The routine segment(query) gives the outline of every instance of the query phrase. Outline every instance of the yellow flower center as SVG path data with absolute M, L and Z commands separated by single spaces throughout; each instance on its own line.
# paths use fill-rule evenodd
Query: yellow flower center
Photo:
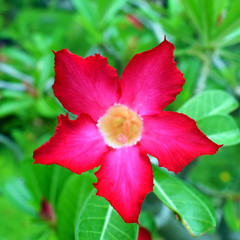
M 127 107 L 119 104 L 115 104 L 114 106 L 110 107 L 104 116 L 99 119 L 97 125 L 100 131 L 103 136 L 106 143 L 111 147 L 115 148 L 119 148 L 125 146 L 131 146 L 136 144 L 140 140 L 143 124 L 141 119 L 138 114 Z

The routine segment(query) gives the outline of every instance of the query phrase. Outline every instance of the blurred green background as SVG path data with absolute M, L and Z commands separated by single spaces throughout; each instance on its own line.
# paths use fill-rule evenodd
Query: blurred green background
M 0 240 L 31 239 L 73 239 L 61 235 L 61 211 L 59 205 L 61 194 L 66 182 L 73 174 L 67 170 L 57 166 L 33 166 L 32 152 L 53 135 L 57 122 L 57 115 L 66 112 L 53 94 L 52 87 L 54 79 L 53 61 L 54 57 L 52 51 L 67 48 L 72 52 L 84 57 L 99 52 L 108 58 L 110 65 L 117 69 L 119 75 L 134 54 L 153 48 L 164 39 L 164 34 L 175 46 L 175 59 L 186 80 L 182 92 L 167 110 L 175 111 L 197 94 L 210 90 L 222 90 L 234 97 L 235 105 L 227 123 L 216 118 L 219 130 L 230 124 L 230 130 L 225 131 L 226 144 L 217 155 L 202 157 L 192 163 L 178 176 L 193 185 L 212 199 L 217 212 L 218 224 L 216 231 L 195 239 L 212 240 L 240 240 L 240 164 L 239 111 L 236 102 L 240 100 L 240 0 L 65 0 L 0 0 L 0 236 Z M 155 239 L 182 240 L 193 239 L 190 235 L 175 218 L 174 214 L 157 199 L 150 194 L 144 204 L 144 209 L 150 214 L 156 228 Z M 45 201 L 51 203 L 55 216 L 45 216 L 42 212 Z M 59 215 L 57 224 L 55 215 Z M 210 127 L 204 131 L 211 131 Z

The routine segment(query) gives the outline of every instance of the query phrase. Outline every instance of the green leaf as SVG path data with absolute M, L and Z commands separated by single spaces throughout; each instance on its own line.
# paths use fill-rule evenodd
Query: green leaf
M 43 91 L 46 87 L 46 85 L 48 82 L 52 74 L 54 64 L 53 63 L 53 54 L 49 53 L 46 53 L 42 58 L 38 60 L 37 68 L 38 74 L 36 84 L 37 89 L 39 92 L 43 92 Z
M 66 181 L 72 172 L 64 168 L 57 165 L 47 165 L 33 164 L 33 159 L 26 159 L 22 164 L 22 173 L 27 186 L 35 197 L 36 201 L 40 203 L 43 197 L 47 198 L 53 206 L 54 208 L 60 193 Z
M 238 127 L 235 121 L 231 116 L 227 115 L 211 115 L 213 116 L 208 116 L 198 121 L 197 122 L 198 127 L 213 141 L 216 143 L 220 144 L 224 144 L 226 146 L 234 145 L 240 142 L 240 132 Z
M 201 93 L 195 96 L 188 101 L 181 107 L 178 110 L 179 113 L 183 113 L 196 120 L 196 121 L 199 120 L 204 117 L 216 114 L 227 114 L 231 112 L 237 108 L 238 106 L 238 102 L 229 94 L 223 91 L 219 90 L 210 90 Z
M 232 229 L 232 231 L 240 231 L 240 206 L 238 201 L 235 202 L 229 199 L 225 203 L 223 211 L 224 213 L 224 217 L 225 221 L 230 229 Z
M 44 116 L 42 117 L 50 118 L 55 117 L 60 114 L 61 109 L 59 105 L 55 100 L 56 99 L 51 98 L 47 96 L 46 96 L 38 98 L 35 102 L 36 106 L 36 107 L 40 115 Z
M 195 25 L 199 32 L 201 32 L 202 28 L 201 17 L 201 13 L 198 9 L 197 3 L 196 0 L 183 0 L 182 3 L 184 7 L 186 12 L 189 16 L 192 21 L 193 24 Z
M 188 184 L 164 171 L 153 165 L 154 179 L 154 187 L 153 191 L 162 202 L 171 209 L 179 216 L 180 220 L 192 236 L 197 236 L 201 235 L 205 233 L 216 226 L 217 222 L 215 212 L 211 204 L 206 197 L 199 192 Z
M 85 173 L 80 176 L 78 175 L 74 175 L 68 180 L 63 189 L 61 193 L 57 207 L 58 225 L 58 234 L 59 240 L 74 239 L 74 230 L 76 219 L 78 213 L 81 209 L 85 200 L 93 190 L 93 186 L 92 184 L 95 180 L 95 176 Z
M 1 171 L 0 178 L 0 190 L 1 188 L 1 183 L 2 183 L 6 181 L 13 176 L 17 176 L 19 172 L 19 168 L 18 164 L 16 160 L 18 160 L 21 158 L 22 154 L 21 150 L 18 145 L 9 138 L 8 137 L 1 134 L 0 135 L 0 167 Z
M 240 27 L 238 28 L 224 37 L 222 38 L 221 39 L 221 40 L 216 43 L 220 45 L 221 45 L 222 48 L 226 46 L 232 45 L 240 42 Z M 236 53 L 232 51 L 231 51 L 232 54 Z M 239 58 L 238 59 L 239 61 Z
M 33 103 L 33 99 L 26 97 L 25 99 L 21 99 L 17 100 L 16 99 L 6 100 L 1 100 L 0 115 L 0 117 L 4 117 L 11 114 L 14 114 L 21 111 L 25 110 L 30 107 L 31 107 Z
M 240 1 L 238 0 L 234 0 L 230 1 L 230 7 L 227 13 L 226 17 L 223 21 L 223 22 L 217 31 L 215 37 L 216 44 L 219 44 L 224 43 L 225 46 L 226 44 L 226 39 L 231 42 L 231 37 L 228 36 L 231 35 L 235 35 L 234 33 L 236 30 L 239 34 L 240 17 L 239 12 L 240 5 Z
M 20 179 L 15 178 L 15 179 L 8 180 L 4 185 L 2 191 L 3 189 L 4 196 L 5 196 L 13 203 L 18 207 L 23 210 L 25 210 L 25 211 L 33 216 L 37 216 L 37 210 L 32 204 L 34 200 L 33 197 L 22 181 L 18 180 Z
M 179 11 L 180 13 L 183 9 L 182 10 L 183 6 L 179 0 L 169 0 L 168 2 L 168 6 L 167 10 L 171 13 L 171 15 L 179 14 Z
M 112 239 L 116 240 L 120 240 L 124 239 L 129 240 L 136 240 L 138 236 L 138 224 L 126 224 L 123 220 L 118 214 L 105 199 L 96 195 L 96 190 L 94 189 L 86 200 L 79 214 L 77 221 L 75 235 L 76 240 L 112 240 Z
M 2 89 L 1 92 L 1 98 L 4 99 L 19 99 L 17 100 L 21 99 L 28 98 L 28 96 L 25 92 L 21 91 L 13 90 L 10 88 L 8 89 Z
M 41 231 L 36 234 L 32 235 L 29 237 L 23 240 L 58 240 L 56 236 L 56 234 L 54 230 L 46 227 L 43 231 Z
M 93 3 L 93 1 L 85 0 L 80 1 L 76 0 L 74 0 L 72 1 L 73 5 L 80 14 L 84 16 L 82 17 L 91 23 L 90 24 L 94 25 L 94 20 L 96 15 L 96 11 L 95 6 Z
M 23 51 L 15 47 L 5 47 L 4 49 L 3 47 L 3 52 L 8 58 L 13 59 L 16 61 L 20 62 L 21 64 L 23 63 L 28 66 L 33 67 L 34 67 L 34 61 L 32 57 Z
M 99 12 L 99 16 L 101 23 L 103 26 L 109 24 L 115 17 L 117 13 L 117 12 L 121 10 L 128 0 L 99 0 L 98 6 Z
M 19 71 L 11 65 L 8 65 L 4 63 L 0 63 L 0 71 L 12 77 L 17 80 L 22 80 L 20 81 L 25 82 L 31 84 L 33 82 L 33 78 L 30 76 L 26 74 Z
M 200 61 L 196 58 L 184 57 L 186 58 L 181 58 L 181 61 L 178 66 L 179 68 L 184 74 L 185 79 L 189 79 L 188 80 L 187 84 L 185 84 L 184 89 L 185 90 L 180 93 L 182 94 L 177 95 L 176 100 L 169 106 L 174 106 L 173 108 L 174 110 L 177 109 L 184 103 L 191 98 L 192 94 L 193 90 L 194 91 L 196 83 L 196 79 L 198 78 L 200 70 L 201 65 Z
M 33 216 L 23 211 L 14 205 L 9 199 L 2 195 L 0 197 L 0 232 L 0 239 L 3 240 L 30 240 L 28 236 L 33 236 L 37 233 L 46 229 L 46 224 L 42 222 L 33 221 Z M 40 240 L 40 238 L 37 238 L 37 240 Z M 14 190 L 17 191 L 17 188 Z
M 189 16 L 191 20 L 192 23 L 194 24 L 198 31 L 205 41 L 209 40 L 211 37 L 214 24 L 215 20 L 215 15 L 212 13 L 214 13 L 216 9 L 214 9 L 214 0 L 204 0 L 200 1 L 196 0 L 183 0 L 181 1 L 185 9 L 185 11 Z
M 139 222 L 142 227 L 144 227 L 150 231 L 152 235 L 156 235 L 157 231 L 157 229 L 156 224 L 152 215 L 146 211 L 141 211 L 139 217 Z
M 91 36 L 90 36 L 92 41 L 95 43 L 97 43 L 101 41 L 101 34 L 99 30 L 99 23 L 97 19 L 98 14 L 98 10 L 96 6 L 93 1 L 85 0 L 80 0 L 82 1 L 77 0 L 73 0 L 72 2 L 74 7 L 76 8 L 79 13 L 79 14 L 77 17 L 77 19 L 80 23 L 88 32 Z
M 194 167 L 190 173 L 189 177 L 191 181 L 204 191 L 209 193 L 217 194 L 217 196 L 226 195 L 230 195 L 239 191 L 240 173 L 239 150 L 239 145 L 235 146 L 228 147 L 224 148 L 220 148 L 216 155 L 208 156 L 204 156 L 200 157 L 199 161 L 197 161 Z

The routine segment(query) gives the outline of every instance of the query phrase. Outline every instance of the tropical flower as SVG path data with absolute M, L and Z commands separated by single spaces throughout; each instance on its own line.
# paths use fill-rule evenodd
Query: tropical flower
M 147 153 L 157 158 L 160 166 L 177 173 L 198 156 L 206 154 L 215 154 L 220 146 L 208 139 L 198 128 L 194 120 L 183 114 L 173 112 L 163 111 L 166 106 L 175 100 L 176 96 L 181 91 L 184 80 L 182 73 L 177 69 L 173 54 L 174 45 L 166 40 L 151 50 L 135 55 L 124 69 L 120 81 L 115 69 L 108 65 L 107 59 L 98 54 L 84 58 L 71 53 L 66 48 L 55 53 L 55 82 L 53 86 L 54 94 L 68 111 L 79 116 L 74 120 L 70 120 L 68 114 L 58 117 L 58 125 L 53 137 L 34 152 L 35 163 L 46 164 L 57 164 L 69 169 L 73 172 L 79 174 L 99 166 L 101 168 L 95 173 L 98 180 L 94 185 L 97 190 L 97 194 L 107 199 L 126 222 L 137 222 L 141 207 L 146 195 L 153 189 L 153 176 L 152 167 Z

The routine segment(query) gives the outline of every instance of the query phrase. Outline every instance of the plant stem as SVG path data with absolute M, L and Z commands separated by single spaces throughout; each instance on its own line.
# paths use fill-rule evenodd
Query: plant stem
M 203 65 L 201 69 L 199 78 L 197 80 L 195 92 L 196 94 L 201 92 L 205 89 L 208 76 L 210 72 L 210 65 L 209 61 L 205 61 L 204 60 Z

